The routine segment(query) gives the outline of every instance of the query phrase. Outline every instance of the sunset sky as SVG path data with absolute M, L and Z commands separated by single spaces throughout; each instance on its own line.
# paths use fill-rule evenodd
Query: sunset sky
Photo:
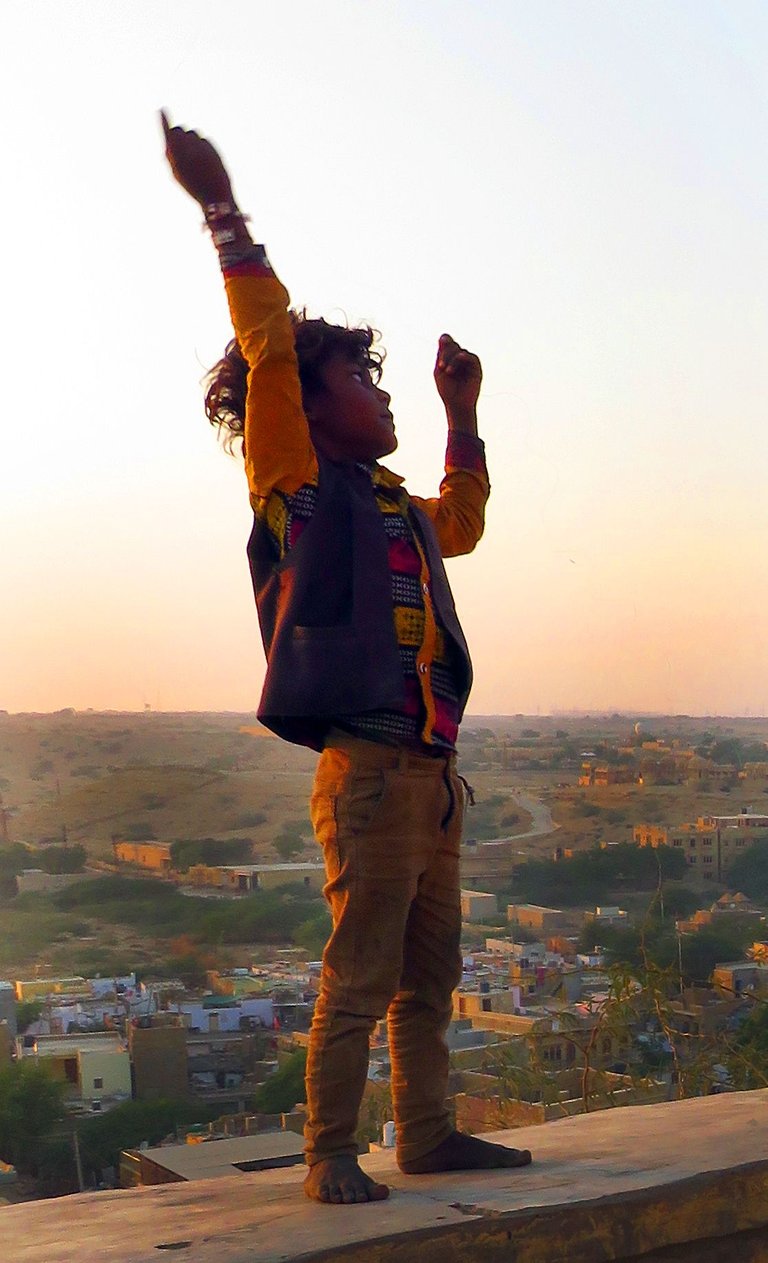
M 417 494 L 434 494 L 441 476 L 445 420 L 430 377 L 438 335 L 446 330 L 483 357 L 482 421 L 493 488 L 485 537 L 474 555 L 448 564 L 477 671 L 470 713 L 532 713 L 573 708 L 725 714 L 768 713 L 768 7 L 760 0 L 332 0 L 108 0 L 4 0 L 0 57 L 4 407 L 0 443 L 0 708 L 255 709 L 264 667 L 244 550 L 251 519 L 242 467 L 223 453 L 203 415 L 199 380 L 230 334 L 214 249 L 201 231 L 199 212 L 165 169 L 157 109 L 215 139 L 230 166 L 239 200 L 296 303 L 329 317 L 370 322 L 382 331 L 400 448 L 388 462 Z

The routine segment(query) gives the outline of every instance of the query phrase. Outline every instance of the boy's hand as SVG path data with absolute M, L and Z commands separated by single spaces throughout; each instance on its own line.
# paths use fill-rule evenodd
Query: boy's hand
M 225 202 L 234 203 L 230 178 L 217 151 L 209 141 L 201 137 L 194 131 L 189 131 L 177 126 L 171 127 L 165 111 L 161 111 L 160 116 L 166 143 L 166 156 L 175 179 L 201 206 Z
M 482 368 L 478 356 L 464 349 L 449 335 L 443 334 L 439 340 L 434 376 L 438 392 L 445 406 L 451 428 L 476 430 L 476 407 L 482 380 Z

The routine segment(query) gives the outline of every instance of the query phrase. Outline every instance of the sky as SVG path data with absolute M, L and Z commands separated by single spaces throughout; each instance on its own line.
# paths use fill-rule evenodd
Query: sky
M 473 555 L 447 563 L 477 672 L 470 713 L 543 713 L 573 709 L 764 715 L 768 712 L 766 424 L 768 389 L 768 8 L 759 0 L 395 0 L 247 0 L 4 0 L 0 62 L 3 168 L 0 228 L 4 405 L 0 429 L 0 709 L 256 709 L 264 664 L 244 550 L 251 519 L 242 465 L 224 454 L 202 412 L 200 380 L 231 334 L 217 262 L 196 208 L 166 170 L 156 111 L 215 140 L 229 165 L 238 199 L 295 302 L 331 319 L 368 322 L 381 330 L 400 446 L 389 462 L 417 495 L 437 493 L 446 424 L 431 376 L 437 337 L 446 330 L 483 358 L 480 422 L 493 486 L 484 538 Z

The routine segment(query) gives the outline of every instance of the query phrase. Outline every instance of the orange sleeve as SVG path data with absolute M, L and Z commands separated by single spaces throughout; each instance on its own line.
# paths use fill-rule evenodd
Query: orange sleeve
M 411 496 L 411 500 L 426 513 L 433 523 L 442 555 L 447 558 L 472 552 L 483 534 L 485 505 L 489 497 L 490 487 L 484 456 L 484 446 L 477 437 L 450 432 L 446 456 L 445 475 L 441 483 L 439 497 L 427 499 Z
M 277 489 L 291 495 L 303 484 L 317 477 L 317 459 L 303 408 L 292 328 L 288 314 L 289 294 L 269 269 L 242 267 L 225 272 L 225 285 L 234 330 L 243 355 L 249 366 L 244 439 L 244 455 L 251 500 L 254 506 Z

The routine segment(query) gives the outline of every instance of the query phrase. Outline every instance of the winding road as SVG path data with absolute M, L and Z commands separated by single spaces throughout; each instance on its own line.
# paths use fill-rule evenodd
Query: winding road
M 498 792 L 509 795 L 513 801 L 532 816 L 531 827 L 526 832 L 492 839 L 480 839 L 483 846 L 505 845 L 527 839 L 554 833 L 559 827 L 553 820 L 549 807 L 540 800 L 531 797 L 511 787 L 500 787 Z

